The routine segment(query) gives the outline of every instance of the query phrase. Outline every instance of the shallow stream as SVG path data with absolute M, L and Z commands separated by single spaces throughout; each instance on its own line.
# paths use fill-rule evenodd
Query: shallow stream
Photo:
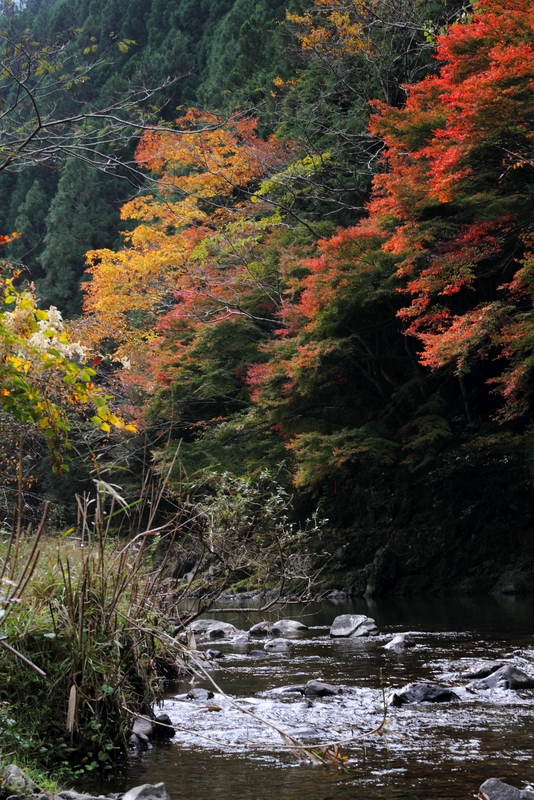
M 164 781 L 173 800 L 343 800 L 356 797 L 368 800 L 463 800 L 474 796 L 483 780 L 496 776 L 520 788 L 534 780 L 534 690 L 517 692 L 503 689 L 469 692 L 453 675 L 482 660 L 508 660 L 534 676 L 534 598 L 488 596 L 444 599 L 391 599 L 277 607 L 264 615 L 214 612 L 208 615 L 247 630 L 260 619 L 284 617 L 304 622 L 309 628 L 290 639 L 294 643 L 289 653 L 273 653 L 256 660 L 247 653 L 263 647 L 261 638 L 242 645 L 212 642 L 209 646 L 225 653 L 212 676 L 228 698 L 217 693 L 208 701 L 174 699 L 192 688 L 189 683 L 176 686 L 163 707 L 178 729 L 174 738 L 131 760 L 127 773 L 99 789 L 103 791 L 121 791 L 138 784 Z M 282 747 L 282 738 L 271 728 L 235 709 L 228 697 L 306 743 L 356 739 L 340 747 L 348 759 L 346 771 L 299 762 Z M 379 725 L 383 715 L 383 694 L 416 680 L 458 684 L 459 703 L 421 704 L 387 708 L 386 734 L 359 736 Z M 375 619 L 381 635 L 364 639 L 330 639 L 329 628 L 335 617 L 343 613 L 366 614 Z M 308 701 L 299 694 L 279 694 L 279 687 L 304 683 L 314 677 L 343 688 L 341 695 Z M 417 646 L 399 653 L 382 649 L 394 633 L 411 631 Z M 195 679 L 194 687 L 212 688 L 208 680 Z

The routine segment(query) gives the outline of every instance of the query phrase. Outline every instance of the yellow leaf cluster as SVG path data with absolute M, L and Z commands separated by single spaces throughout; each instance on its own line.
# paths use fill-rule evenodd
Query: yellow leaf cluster
M 297 36 L 303 49 L 340 56 L 346 55 L 353 56 L 370 51 L 370 39 L 366 29 L 366 23 L 372 16 L 372 3 L 366 0 L 315 0 L 312 9 L 304 15 L 298 15 L 287 12 L 286 17 L 288 21 L 298 26 Z

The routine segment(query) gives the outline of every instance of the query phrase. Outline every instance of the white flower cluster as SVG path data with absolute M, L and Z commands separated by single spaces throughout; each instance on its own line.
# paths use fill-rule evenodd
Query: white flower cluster
M 10 355 L 21 357 L 29 361 L 34 361 L 36 353 L 43 356 L 51 349 L 57 350 L 63 358 L 82 360 L 86 357 L 86 349 L 80 343 L 62 341 L 61 336 L 64 330 L 62 315 L 57 308 L 52 306 L 47 312 L 47 318 L 36 321 L 38 330 L 35 330 L 35 310 L 33 305 L 18 304 L 14 311 L 5 313 L 3 317 L 4 326 L 19 338 L 15 352 L 2 353 L 2 349 L 7 349 L 6 343 L 0 342 L 0 359 Z

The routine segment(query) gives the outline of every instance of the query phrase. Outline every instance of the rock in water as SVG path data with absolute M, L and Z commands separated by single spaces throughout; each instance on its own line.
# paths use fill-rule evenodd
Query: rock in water
M 122 800 L 171 800 L 170 796 L 164 783 L 161 782 L 154 785 L 146 784 L 132 788 L 124 794 Z
M 235 627 L 229 623 L 217 622 L 208 628 L 206 632 L 208 637 L 212 639 L 219 639 L 231 636 L 237 633 L 237 631 Z
M 207 700 L 212 699 L 214 695 L 213 691 L 202 688 L 193 688 L 187 693 L 186 697 L 190 700 L 206 702 Z
M 407 633 L 400 633 L 395 635 L 393 639 L 385 645 L 384 644 L 383 649 L 398 651 L 403 651 L 408 648 L 412 648 L 416 645 Z
M 459 697 L 449 688 L 441 686 L 437 684 L 423 683 L 416 682 L 407 685 L 400 690 L 392 694 L 388 699 L 388 705 L 399 706 L 410 703 L 432 702 L 434 703 L 459 701 Z
M 534 679 L 518 668 L 511 665 L 506 665 L 493 672 L 485 678 L 472 684 L 472 687 L 476 689 L 489 689 L 497 687 L 501 688 L 517 690 L 534 688 Z
M 247 656 L 251 658 L 258 659 L 266 658 L 267 657 L 267 653 L 265 651 L 261 650 L 251 649 L 253 650 L 248 651 Z
M 212 649 L 207 649 L 205 652 L 205 656 L 210 660 L 217 660 L 224 659 L 224 655 L 220 650 Z
M 203 633 L 207 632 L 210 627 L 220 624 L 220 621 L 212 619 L 198 619 L 190 623 L 187 627 L 187 631 L 190 631 L 194 633 Z
M 217 620 L 211 619 L 198 619 L 189 624 L 186 629 L 186 633 L 191 634 L 202 634 L 212 639 L 223 638 L 228 637 L 236 633 L 236 629 L 232 624 Z
M 263 621 L 252 626 L 249 631 L 249 634 L 253 636 L 266 636 L 270 634 L 273 628 L 272 622 L 267 621 Z
M 282 638 L 275 638 L 269 640 L 265 642 L 264 647 L 265 650 L 278 652 L 290 650 L 292 646 L 291 642 L 286 639 Z
M 330 637 L 337 637 L 349 638 L 365 637 L 371 635 L 377 635 L 379 632 L 374 620 L 364 615 L 355 615 L 345 614 L 335 618 L 330 630 Z
M 505 783 L 495 778 L 491 778 L 484 782 L 480 787 L 478 796 L 490 800 L 534 800 L 534 792 L 527 790 L 520 790 Z
M 307 682 L 303 694 L 307 697 L 319 697 L 334 696 L 342 693 L 342 689 L 336 687 L 332 685 L 328 684 L 312 679 Z
M 172 721 L 167 713 L 162 713 L 156 717 L 154 724 L 154 730 L 155 736 L 161 739 L 166 738 L 172 738 L 176 732 L 172 724 Z
M 320 697 L 335 696 L 342 693 L 342 689 L 320 681 L 312 679 L 307 682 L 307 684 L 301 684 L 284 687 L 276 691 L 283 693 L 299 693 L 307 697 Z
M 503 662 L 491 661 L 485 661 L 477 664 L 461 673 L 458 673 L 457 678 L 460 680 L 472 680 L 485 678 L 504 666 Z
M 133 722 L 132 727 L 132 733 L 142 740 L 147 741 L 153 737 L 154 733 L 154 728 L 153 724 L 150 720 L 140 717 L 136 717 Z
M 272 624 L 272 630 L 273 632 L 283 636 L 292 634 L 302 630 L 306 630 L 308 628 L 304 624 L 294 620 L 288 619 L 282 619 L 277 621 Z

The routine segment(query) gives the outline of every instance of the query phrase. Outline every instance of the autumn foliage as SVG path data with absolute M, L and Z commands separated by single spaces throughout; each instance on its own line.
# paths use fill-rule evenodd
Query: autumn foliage
M 533 310 L 534 262 L 531 197 L 534 163 L 532 109 L 534 102 L 534 6 L 526 0 L 479 0 L 470 16 L 465 14 L 436 39 L 436 70 L 407 88 L 403 107 L 374 101 L 369 134 L 385 143 L 366 212 L 350 226 L 313 240 L 313 229 L 280 202 L 281 181 L 287 194 L 296 189 L 304 159 L 277 138 L 261 139 L 254 120 L 239 116 L 226 119 L 192 110 L 169 131 L 156 130 L 143 136 L 135 158 L 158 181 L 158 191 L 139 196 L 123 207 L 122 217 L 130 222 L 121 251 L 101 250 L 87 254 L 92 281 L 86 285 L 87 328 L 100 343 L 107 338 L 128 367 L 123 380 L 146 406 L 150 418 L 178 417 L 193 438 L 217 428 L 238 442 L 241 430 L 269 431 L 293 457 L 295 482 L 306 486 L 355 464 L 423 463 L 452 436 L 449 424 L 437 410 L 446 402 L 425 388 L 432 375 L 446 375 L 449 397 L 472 422 L 477 412 L 489 420 L 519 418 L 529 408 L 534 360 Z M 374 58 L 371 22 L 379 12 L 367 4 L 317 0 L 305 15 L 288 15 L 304 50 L 322 56 Z

